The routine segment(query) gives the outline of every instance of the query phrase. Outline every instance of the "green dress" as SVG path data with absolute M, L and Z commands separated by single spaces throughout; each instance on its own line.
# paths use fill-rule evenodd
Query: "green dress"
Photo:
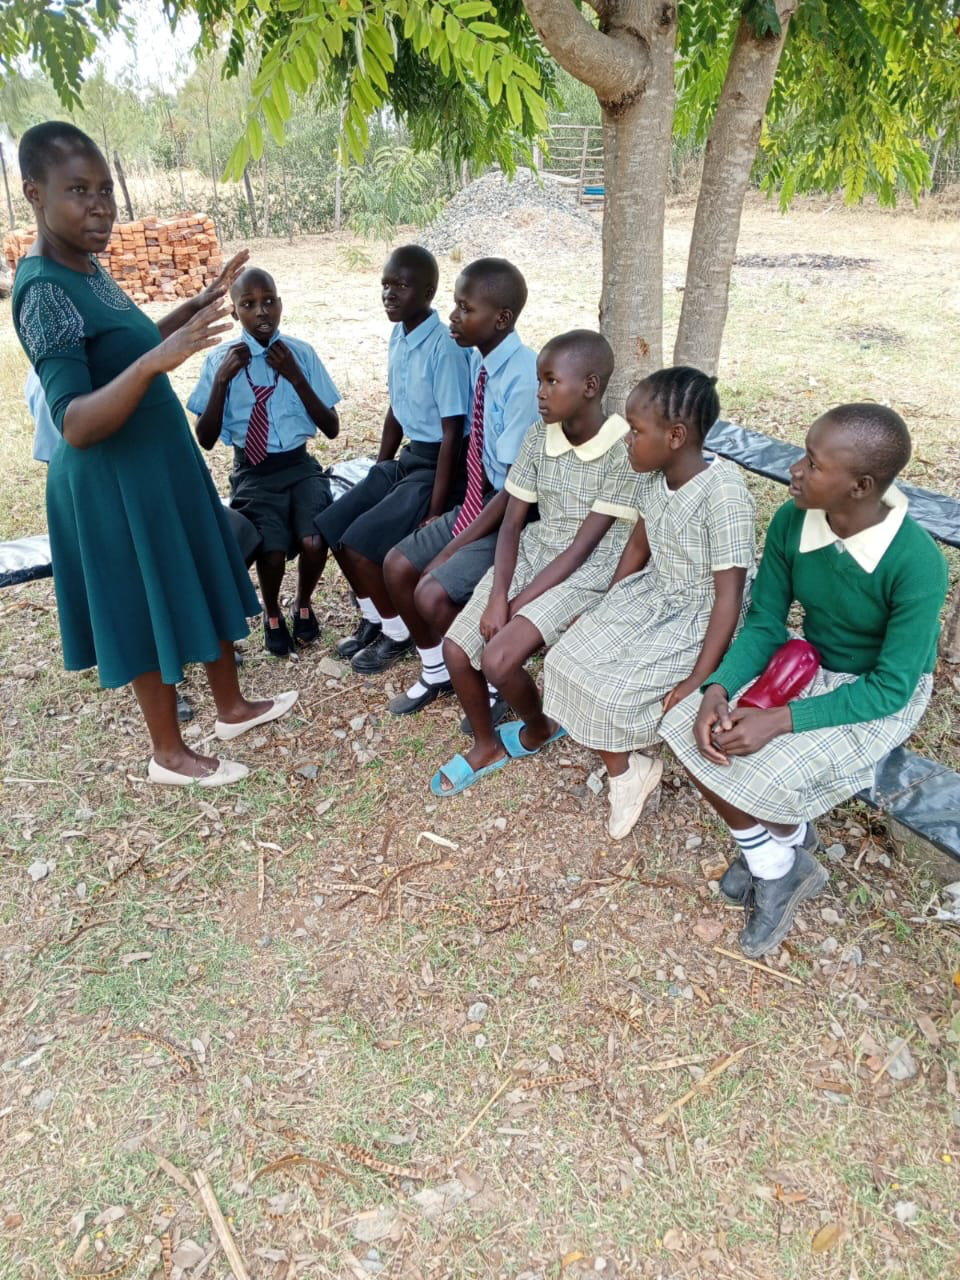
M 156 377 L 135 411 L 119 431 L 85 450 L 65 444 L 55 451 L 48 470 L 47 510 L 56 596 L 66 669 L 79 670 L 97 665 L 103 687 L 120 687 L 143 673 L 159 671 L 165 684 L 181 680 L 185 663 L 214 661 L 221 655 L 221 643 L 248 635 L 247 619 L 261 610 L 218 494 L 167 376 Z M 162 339 L 158 329 L 93 259 L 91 274 L 74 271 L 39 255 L 22 259 L 14 280 L 13 315 L 16 332 L 41 381 L 53 420 L 59 431 L 71 399 L 104 386 Z

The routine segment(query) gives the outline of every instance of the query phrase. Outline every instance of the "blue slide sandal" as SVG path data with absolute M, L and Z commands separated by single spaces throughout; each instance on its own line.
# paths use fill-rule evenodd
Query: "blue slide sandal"
M 516 720 L 499 726 L 498 733 L 508 753 L 511 758 L 521 758 L 537 754 L 543 748 L 528 749 L 521 743 L 520 734 L 526 723 Z M 562 726 L 541 745 L 545 746 L 567 735 L 566 730 Z
M 447 798 L 460 794 L 483 777 L 497 771 L 510 762 L 512 756 L 508 755 L 478 770 L 474 770 L 464 756 L 458 753 L 433 776 L 430 785 L 431 792 L 436 797 Z M 445 789 L 442 784 L 444 777 L 453 784 L 451 788 Z

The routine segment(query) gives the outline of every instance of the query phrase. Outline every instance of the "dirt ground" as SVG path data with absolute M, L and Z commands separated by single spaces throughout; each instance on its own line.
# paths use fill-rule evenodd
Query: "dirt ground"
M 244 684 L 265 696 L 298 685 L 297 713 L 235 744 L 254 774 L 229 792 L 181 795 L 144 785 L 145 737 L 129 690 L 101 691 L 91 673 L 63 673 L 50 582 L 4 591 L 0 605 L 0 1277 L 228 1277 L 232 1270 L 196 1181 L 207 1180 L 250 1277 L 566 1280 L 588 1276 L 718 1280 L 917 1279 L 955 1275 L 960 1257 L 960 951 L 957 928 L 931 919 L 942 871 L 897 848 L 878 816 L 852 804 L 821 822 L 832 879 L 778 954 L 757 967 L 744 963 L 735 941 L 743 917 L 718 903 L 714 883 L 730 849 L 668 759 L 662 792 L 628 841 L 610 843 L 596 758 L 567 741 L 501 772 L 454 801 L 432 800 L 429 775 L 463 743 L 450 699 L 412 720 L 391 721 L 384 704 L 413 674 L 412 664 L 367 681 L 331 663 L 331 644 L 354 623 L 343 582 L 329 569 L 318 596 L 323 642 L 283 664 L 266 658 L 256 630 L 245 647 Z M 746 212 L 720 382 L 724 415 L 796 441 L 821 409 L 842 399 L 886 399 L 905 414 L 917 440 L 910 480 L 958 493 L 960 450 L 953 424 L 960 317 L 957 219 L 805 203 L 783 218 L 758 200 Z M 326 236 L 253 245 L 253 259 L 275 273 L 286 303 L 285 327 L 317 345 L 343 395 L 341 440 L 318 448 L 325 459 L 374 449 L 385 403 L 386 326 L 377 295 L 383 246 Z M 510 242 L 532 290 L 519 330 L 530 345 L 596 318 L 599 248 L 523 241 L 513 228 Z M 20 394 L 26 364 L 0 309 L 1 537 L 43 530 L 42 469 L 30 461 L 30 429 Z M 942 668 L 920 749 L 959 759 L 957 671 Z M 675 324 L 692 209 L 676 205 L 668 221 L 667 325 Z M 196 674 L 189 678 L 193 742 L 209 743 L 213 710 Z M 443 259 L 440 296 L 445 306 L 459 265 Z M 757 483 L 766 515 L 784 491 Z M 175 379 L 185 398 L 198 364 Z

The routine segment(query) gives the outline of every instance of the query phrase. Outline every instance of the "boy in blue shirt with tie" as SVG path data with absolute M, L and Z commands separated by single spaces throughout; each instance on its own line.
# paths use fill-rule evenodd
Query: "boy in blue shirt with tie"
M 234 448 L 234 468 L 230 478 L 232 506 L 251 521 L 263 539 L 255 561 L 264 608 L 264 633 L 267 650 L 275 656 L 289 655 L 294 643 L 280 611 L 279 598 L 287 554 L 299 554 L 297 591 L 292 612 L 293 639 L 305 644 L 317 639 L 320 630 L 309 601 L 325 564 L 326 546 L 314 531 L 314 518 L 331 500 L 330 486 L 318 461 L 307 452 L 306 441 L 320 429 L 331 440 L 339 433 L 339 418 L 333 407 L 341 399 L 323 364 L 310 345 L 279 332 L 282 304 L 271 275 L 255 267 L 243 271 L 231 289 L 233 313 L 245 330 L 240 343 L 225 343 L 207 355 L 198 383 L 188 401 L 188 408 L 197 414 L 196 437 L 203 448 L 211 450 L 218 437 Z
M 315 524 L 333 553 L 356 595 L 362 616 L 355 632 L 337 645 L 339 656 L 351 659 L 354 670 L 367 674 L 383 671 L 406 655 L 414 647 L 409 632 L 394 608 L 384 582 L 383 561 L 393 545 L 423 523 L 437 518 L 463 498 L 466 483 L 464 431 L 470 395 L 468 354 L 458 346 L 432 306 L 440 275 L 434 256 L 421 246 L 407 244 L 393 252 L 384 267 L 381 282 L 383 306 L 393 324 L 388 357 L 389 406 L 384 421 L 378 460 L 365 479 L 318 515 Z M 403 436 L 409 443 L 400 451 Z

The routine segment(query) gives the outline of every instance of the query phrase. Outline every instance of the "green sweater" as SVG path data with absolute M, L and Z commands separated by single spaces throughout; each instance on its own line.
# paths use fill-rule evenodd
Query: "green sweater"
M 946 560 L 929 535 L 908 514 L 872 574 L 865 571 L 854 558 L 833 544 L 801 554 L 798 549 L 805 513 L 788 500 L 775 514 L 770 524 L 745 623 L 719 667 L 704 684 L 719 683 L 731 696 L 758 676 L 789 636 L 785 620 L 795 599 L 804 608 L 804 637 L 818 649 L 825 670 L 861 677 L 828 693 L 791 701 L 790 707 L 794 732 L 879 719 L 900 711 L 909 701 L 922 675 L 934 670 L 940 615 L 948 584 Z

